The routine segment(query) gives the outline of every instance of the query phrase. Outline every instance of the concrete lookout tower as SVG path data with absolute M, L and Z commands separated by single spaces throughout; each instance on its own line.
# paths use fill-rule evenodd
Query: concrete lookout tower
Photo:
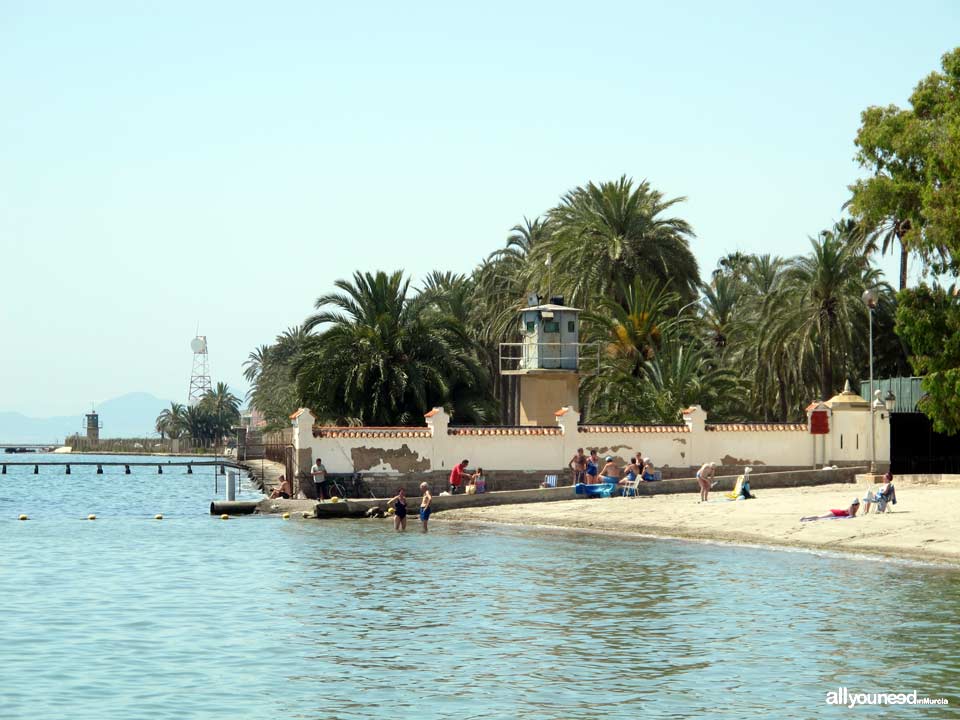
M 566 406 L 579 410 L 578 398 L 580 361 L 579 322 L 579 309 L 565 306 L 563 297 L 551 297 L 547 303 L 542 303 L 539 295 L 531 294 L 528 298 L 528 306 L 520 310 L 520 332 L 523 338 L 521 343 L 502 343 L 500 347 L 500 374 L 519 376 L 519 424 L 527 426 L 555 426 L 555 411 Z
M 93 410 L 85 415 L 85 421 L 86 439 L 92 446 L 96 446 L 99 441 L 100 430 L 102 426 L 100 423 L 98 413 L 94 410 Z

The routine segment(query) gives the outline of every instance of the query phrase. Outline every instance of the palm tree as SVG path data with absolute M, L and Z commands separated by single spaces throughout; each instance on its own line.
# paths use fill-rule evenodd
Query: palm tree
M 163 410 L 158 416 L 156 420 L 156 429 L 161 435 L 161 440 L 164 435 L 172 439 L 180 438 L 179 437 L 183 430 L 184 408 L 182 404 L 171 402 L 170 407 Z
M 183 428 L 196 444 L 202 445 L 214 440 L 216 436 L 216 429 L 214 424 L 214 420 L 207 411 L 201 404 L 186 407 L 183 413 Z
M 733 373 L 712 363 L 707 353 L 700 344 L 683 342 L 677 338 L 670 337 L 659 355 L 645 364 L 644 371 L 652 392 L 652 398 L 657 422 L 676 423 L 680 421 L 682 409 L 692 404 L 699 404 L 710 410 L 721 396 L 728 394 L 736 385 L 736 379 Z
M 201 408 L 209 417 L 209 423 L 212 427 L 216 438 L 222 438 L 229 432 L 231 427 L 239 421 L 240 417 L 239 407 L 241 403 L 240 399 L 233 394 L 226 383 L 218 382 L 216 386 L 205 394 L 200 403 Z
M 244 367 L 243 376 L 248 382 L 255 383 L 267 361 L 270 347 L 266 345 L 262 345 L 249 353 L 247 360 L 243 362 Z
M 821 398 L 826 399 L 834 394 L 837 365 L 846 370 L 862 342 L 867 318 L 866 309 L 861 300 L 862 292 L 869 287 L 881 292 L 890 292 L 889 286 L 882 282 L 880 271 L 870 266 L 866 258 L 844 233 L 842 227 L 823 232 L 817 240 L 811 239 L 811 254 L 794 259 L 785 273 L 782 287 L 768 300 L 776 310 L 771 315 L 766 332 L 784 347 L 792 347 L 797 356 L 793 358 L 803 372 L 807 358 L 816 357 Z
M 420 424 L 424 412 L 434 405 L 454 402 L 454 387 L 464 391 L 453 410 L 461 421 L 481 420 L 489 401 L 489 380 L 464 331 L 462 323 L 443 312 L 431 311 L 430 299 L 410 296 L 409 281 L 399 272 L 355 273 L 352 281 L 338 280 L 334 285 L 341 291 L 324 295 L 316 301 L 317 312 L 305 321 L 307 331 L 323 327 L 295 360 L 292 368 L 301 400 L 321 418 L 378 425 Z M 476 394 L 468 398 L 467 390 Z
M 548 213 L 553 232 L 533 248 L 532 258 L 542 274 L 552 273 L 551 286 L 566 292 L 572 303 L 588 308 L 596 298 L 615 291 L 620 280 L 632 281 L 635 274 L 668 286 L 685 300 L 695 297 L 699 279 L 697 263 L 687 243 L 694 233 L 686 221 L 676 217 L 663 217 L 663 213 L 686 198 L 666 199 L 645 180 L 635 187 L 632 180 L 623 175 L 620 180 L 578 187 L 564 195 L 559 204 Z M 549 258 L 550 266 L 540 266 L 536 260 L 546 263 Z

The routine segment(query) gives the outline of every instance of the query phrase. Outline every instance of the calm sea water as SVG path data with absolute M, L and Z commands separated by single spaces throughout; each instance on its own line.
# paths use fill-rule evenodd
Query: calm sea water
M 384 521 L 285 521 L 267 516 L 216 520 L 205 513 L 214 491 L 214 475 L 136 470 L 132 476 L 74 468 L 73 474 L 29 468 L 0 475 L 0 718 L 518 718 L 755 717 L 888 716 L 893 709 L 840 709 L 825 705 L 826 693 L 840 685 L 859 691 L 890 690 L 950 697 L 952 707 L 898 709 L 925 718 L 956 716 L 960 703 L 960 573 L 929 567 L 731 547 L 435 523 L 431 533 L 396 535 Z

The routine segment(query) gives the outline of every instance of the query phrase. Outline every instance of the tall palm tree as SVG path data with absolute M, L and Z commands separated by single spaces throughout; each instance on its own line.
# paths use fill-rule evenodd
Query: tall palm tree
M 156 430 L 161 434 L 161 438 L 165 435 L 173 440 L 179 437 L 183 430 L 184 412 L 184 405 L 172 401 L 170 407 L 163 410 L 158 416 L 156 420 Z
M 241 400 L 231 392 L 228 385 L 223 382 L 218 382 L 216 386 L 205 394 L 201 401 L 201 406 L 210 416 L 217 432 L 223 437 L 232 425 L 239 421 Z
M 267 361 L 270 347 L 266 345 L 262 345 L 249 353 L 247 359 L 243 364 L 244 368 L 243 375 L 246 380 L 252 383 L 255 383 Z
M 871 267 L 863 254 L 841 231 L 822 231 L 819 239 L 811 239 L 811 255 L 795 258 L 785 272 L 782 286 L 770 302 L 776 307 L 766 331 L 786 346 L 792 346 L 797 354 L 794 360 L 802 367 L 808 357 L 816 357 L 821 398 L 826 399 L 834 393 L 838 366 L 845 371 L 862 340 L 867 319 L 867 311 L 860 298 L 864 290 L 870 288 L 883 292 L 890 292 L 879 270 Z
M 432 312 L 429 300 L 415 297 L 409 292 L 409 281 L 399 272 L 355 273 L 352 282 L 340 279 L 334 284 L 340 292 L 325 294 L 316 301 L 317 312 L 305 321 L 305 329 L 323 328 L 297 357 L 292 368 L 302 401 L 317 412 L 320 418 L 377 425 L 420 424 L 423 413 L 435 404 L 453 403 L 454 387 L 476 392 L 474 398 L 461 397 L 454 411 L 460 421 L 480 420 L 489 402 L 489 380 L 471 346 L 461 323 L 443 312 Z
M 668 286 L 685 300 L 695 297 L 699 279 L 697 263 L 689 247 L 689 239 L 695 235 L 686 220 L 662 215 L 685 198 L 666 199 L 645 180 L 635 186 L 632 179 L 622 176 L 619 180 L 577 187 L 566 194 L 548 216 L 554 230 L 533 250 L 534 267 L 552 274 L 551 286 L 565 292 L 572 303 L 588 308 L 596 298 L 616 291 L 619 280 L 631 281 L 635 274 Z

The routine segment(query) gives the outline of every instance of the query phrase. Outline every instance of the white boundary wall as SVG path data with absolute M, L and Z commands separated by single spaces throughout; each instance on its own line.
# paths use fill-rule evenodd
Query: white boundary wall
M 304 408 L 292 416 L 294 446 L 299 465 L 308 457 L 321 458 L 328 471 L 335 473 L 372 472 L 418 472 L 448 470 L 463 459 L 469 459 L 471 468 L 525 471 L 563 469 L 579 447 L 598 449 L 602 457 L 610 454 L 622 462 L 637 452 L 652 459 L 657 467 L 691 467 L 710 461 L 725 465 L 809 466 L 839 463 L 870 462 L 870 417 L 868 409 L 841 409 L 831 413 L 829 435 L 811 436 L 808 424 L 706 424 L 707 414 L 697 405 L 684 411 L 684 425 L 671 426 L 618 425 L 614 426 L 579 425 L 579 413 L 565 407 L 556 413 L 557 426 L 540 428 L 450 427 L 450 416 L 440 407 L 426 414 L 426 427 L 356 428 L 314 427 L 314 416 Z M 876 412 L 877 462 L 889 463 L 889 414 Z M 298 467 L 296 472 L 305 472 L 310 468 Z

